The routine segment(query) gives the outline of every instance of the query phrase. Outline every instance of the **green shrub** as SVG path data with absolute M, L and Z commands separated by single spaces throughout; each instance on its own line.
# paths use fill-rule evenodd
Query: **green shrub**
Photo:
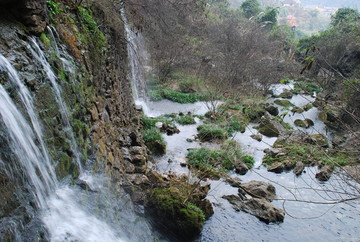
M 49 11 L 51 15 L 56 15 L 60 13 L 59 5 L 60 4 L 53 1 L 47 1 L 46 4 Z
M 187 115 L 183 116 L 179 116 L 175 118 L 175 121 L 182 125 L 185 125 L 196 124 L 196 122 L 193 116 L 191 115 Z
M 197 127 L 198 133 L 198 137 L 203 141 L 204 141 L 223 140 L 227 138 L 228 134 L 228 132 L 223 129 L 213 125 L 201 125 Z
M 205 148 L 194 149 L 190 150 L 187 156 L 188 160 L 188 164 L 190 167 L 200 171 L 202 174 L 219 176 L 227 170 L 232 170 L 235 166 L 241 162 L 245 163 L 250 169 L 255 162 L 254 158 L 248 155 L 243 154 L 239 147 L 237 143 L 233 142 L 227 142 L 221 146 L 222 150 L 212 150 Z

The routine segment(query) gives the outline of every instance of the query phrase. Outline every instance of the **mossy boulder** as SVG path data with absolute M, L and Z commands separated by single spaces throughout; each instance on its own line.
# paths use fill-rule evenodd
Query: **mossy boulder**
M 329 143 L 328 145 L 328 140 L 324 135 L 320 134 L 312 134 L 314 135 L 310 135 L 311 140 L 313 144 L 323 147 L 328 147 Z
M 280 99 L 278 99 L 274 101 L 275 104 L 285 107 L 287 107 L 296 106 L 293 104 L 288 100 Z
M 297 127 L 306 128 L 307 128 L 307 125 L 303 120 L 297 119 L 294 121 L 294 123 Z
M 168 187 L 163 187 L 152 189 L 148 194 L 146 201 L 146 212 L 152 216 L 154 223 L 164 230 L 168 234 L 168 230 L 180 237 L 183 240 L 190 240 L 199 234 L 207 217 L 209 217 L 213 212 L 211 205 L 207 200 L 202 200 L 206 194 L 195 195 L 196 191 L 199 191 L 196 188 L 192 190 L 192 186 L 189 184 L 182 187 L 181 182 L 177 184 L 173 184 Z M 195 192 L 189 195 L 189 191 Z
M 259 126 L 253 127 L 256 129 L 263 135 L 267 136 L 268 137 L 277 137 L 282 133 L 286 131 L 286 130 L 282 124 L 276 119 L 272 119 L 268 113 L 266 116 L 265 114 Z
M 299 107 L 296 107 L 292 108 L 291 112 L 296 113 L 303 113 L 305 110 L 303 108 Z
M 293 93 L 289 92 L 291 91 L 286 90 L 278 96 L 281 98 L 291 99 L 293 97 Z

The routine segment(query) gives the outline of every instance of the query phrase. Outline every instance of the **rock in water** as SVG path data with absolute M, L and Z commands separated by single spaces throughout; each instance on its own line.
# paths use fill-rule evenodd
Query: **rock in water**
M 285 214 L 285 212 L 281 209 L 277 208 L 270 203 L 270 202 L 265 199 L 254 198 L 246 199 L 242 200 L 239 196 L 233 195 L 226 195 L 228 196 L 223 196 L 223 198 L 227 199 L 232 205 L 235 210 L 239 211 L 243 211 L 247 213 L 251 214 L 255 216 L 265 223 L 278 222 L 283 222 Z
M 301 162 L 297 162 L 295 167 L 293 171 L 293 172 L 296 176 L 300 175 L 303 171 L 305 167 L 305 165 Z
M 257 134 L 255 135 L 251 135 L 250 137 L 260 142 L 261 141 L 262 141 L 263 136 L 261 134 Z
M 333 167 L 329 166 L 325 166 L 321 168 L 320 172 L 319 172 L 314 176 L 320 181 L 327 181 L 329 180 L 331 175 L 333 171 Z
M 274 116 L 276 116 L 280 113 L 279 112 L 278 108 L 273 105 L 269 104 L 268 102 L 265 106 L 265 110 L 269 113 Z
M 251 182 L 241 184 L 241 189 L 243 189 L 249 194 L 253 196 L 255 195 L 255 196 L 267 199 L 267 200 L 272 201 L 276 196 L 276 190 L 274 186 L 268 183 L 262 181 L 258 181 L 252 180 L 254 181 L 249 181 Z

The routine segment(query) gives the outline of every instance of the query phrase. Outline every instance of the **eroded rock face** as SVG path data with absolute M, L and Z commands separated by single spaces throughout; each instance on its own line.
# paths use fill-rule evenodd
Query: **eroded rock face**
M 39 34 L 45 30 L 48 20 L 48 15 L 46 9 L 46 0 L 0 0 L 0 7 L 4 10 L 0 12 L 5 12 L 10 13 L 28 28 L 29 31 L 36 34 Z

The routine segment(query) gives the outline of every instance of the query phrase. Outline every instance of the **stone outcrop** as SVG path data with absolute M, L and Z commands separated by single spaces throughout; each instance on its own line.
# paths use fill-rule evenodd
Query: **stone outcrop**
M 19 21 L 23 23 L 28 29 L 31 33 L 39 34 L 44 31 L 48 21 L 48 15 L 46 9 L 46 0 L 0 0 L 0 9 L 1 7 L 0 13 L 10 15 L 10 18 L 15 17 Z

